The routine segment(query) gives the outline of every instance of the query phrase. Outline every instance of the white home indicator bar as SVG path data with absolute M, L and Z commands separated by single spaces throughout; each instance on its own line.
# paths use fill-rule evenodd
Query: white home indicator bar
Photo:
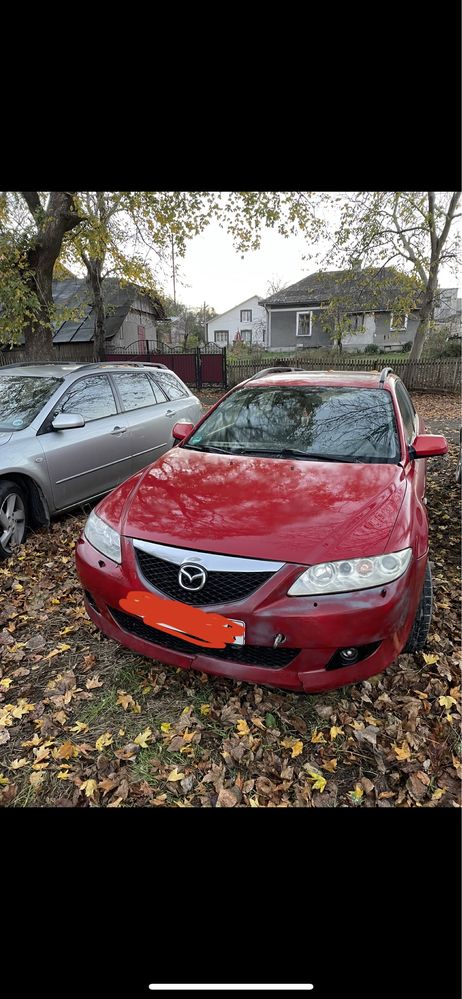
M 171 991 L 198 991 L 202 990 L 207 991 L 217 990 L 230 991 L 241 991 L 245 990 L 252 991 L 298 991 L 311 990 L 314 988 L 313 984 L 186 984 L 150 984 L 148 989 L 156 991 L 164 990 Z

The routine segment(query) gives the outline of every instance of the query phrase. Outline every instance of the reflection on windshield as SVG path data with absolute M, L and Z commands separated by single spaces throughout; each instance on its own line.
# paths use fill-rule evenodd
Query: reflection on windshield
M 187 446 L 203 449 L 272 454 L 293 450 L 300 456 L 326 457 L 369 462 L 399 462 L 399 445 L 392 400 L 385 389 L 373 389 L 295 386 L 245 388 L 234 393 L 224 400 L 190 439 Z
M 62 380 L 58 378 L 4 374 L 0 374 L 0 431 L 19 431 L 30 424 L 54 392 Z

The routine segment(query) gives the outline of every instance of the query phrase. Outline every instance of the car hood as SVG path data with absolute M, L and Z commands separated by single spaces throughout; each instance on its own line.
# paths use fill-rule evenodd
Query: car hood
M 0 446 L 4 444 L 6 444 L 11 440 L 12 436 L 12 432 L 0 432 Z
M 381 554 L 385 549 L 404 497 L 406 485 L 402 467 L 391 464 L 338 463 L 202 453 L 174 447 L 147 469 L 126 504 L 121 522 L 121 532 L 126 536 L 173 546 L 238 556 L 307 564 L 350 557 Z

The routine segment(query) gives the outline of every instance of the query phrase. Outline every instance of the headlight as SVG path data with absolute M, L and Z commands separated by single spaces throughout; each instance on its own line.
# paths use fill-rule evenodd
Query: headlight
M 292 585 L 288 591 L 288 595 L 299 596 L 345 592 L 379 586 L 396 579 L 403 574 L 409 565 L 412 555 L 412 548 L 407 548 L 403 550 L 377 557 L 369 557 L 317 564 L 304 571 Z
M 120 535 L 104 521 L 92 511 L 84 527 L 84 534 L 88 541 L 100 552 L 117 563 L 121 563 L 121 554 Z

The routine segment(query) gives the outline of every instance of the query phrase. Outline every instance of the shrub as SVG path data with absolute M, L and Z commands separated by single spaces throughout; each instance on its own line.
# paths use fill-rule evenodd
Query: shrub
M 413 344 L 412 341 L 407 341 L 409 342 L 404 343 L 402 347 L 402 353 L 406 353 L 410 352 L 411 349 Z
M 376 344 L 370 344 L 364 349 L 364 353 L 367 354 L 378 354 L 380 353 L 380 349 L 378 345 Z
M 425 342 L 423 352 L 424 357 L 429 359 L 461 357 L 461 343 L 460 339 L 448 339 L 450 332 L 450 328 L 446 326 L 432 328 Z

